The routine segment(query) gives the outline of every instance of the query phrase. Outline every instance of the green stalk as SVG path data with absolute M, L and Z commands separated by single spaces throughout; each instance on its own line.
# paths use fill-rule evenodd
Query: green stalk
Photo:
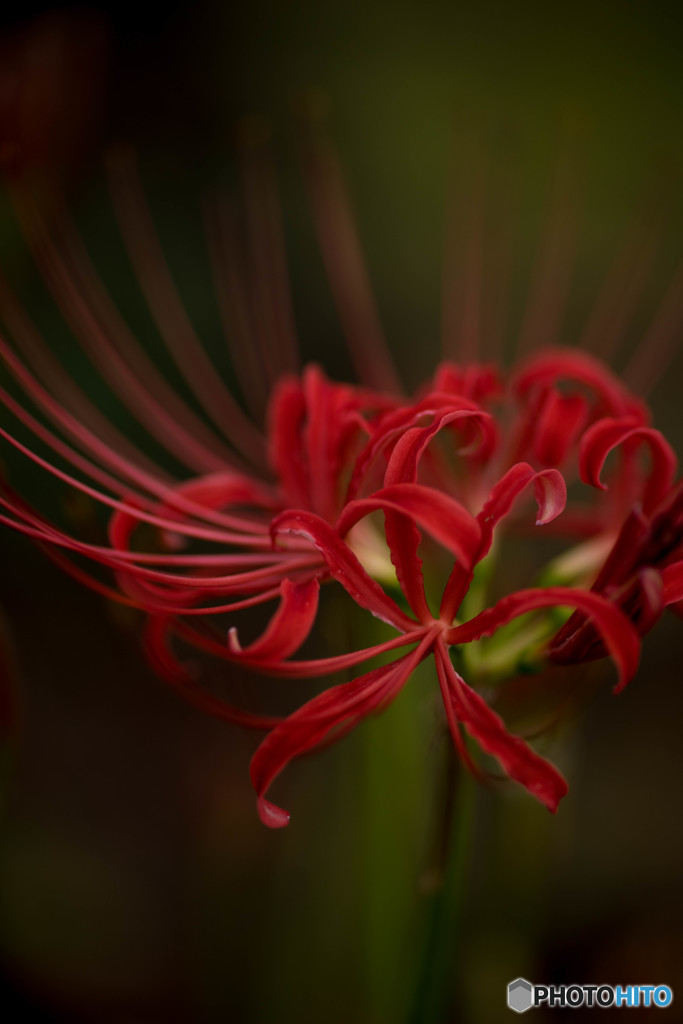
M 423 671 L 418 670 L 404 691 L 383 715 L 362 725 L 364 749 L 364 848 L 361 865 L 363 893 L 362 930 L 365 999 L 371 1024 L 400 1024 L 404 1017 L 406 1001 L 410 998 L 410 973 L 415 954 L 414 944 L 415 922 L 418 906 L 416 881 L 419 871 L 425 799 L 429 797 L 430 778 L 425 763 L 429 743 L 423 723 L 424 714 L 422 681 Z
M 439 886 L 429 897 L 425 908 L 426 928 L 414 997 L 407 1020 L 408 1024 L 436 1024 L 446 1019 L 450 998 L 457 983 L 458 964 L 460 960 L 461 927 L 465 908 L 465 887 L 468 870 L 475 798 L 474 783 L 460 762 L 454 749 L 449 746 L 442 840 L 441 844 L 443 857 L 442 874 Z

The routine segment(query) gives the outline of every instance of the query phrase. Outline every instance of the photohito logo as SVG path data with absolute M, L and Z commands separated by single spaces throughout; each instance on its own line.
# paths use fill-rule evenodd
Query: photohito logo
M 519 978 L 508 984 L 507 997 L 507 1007 L 520 1014 L 534 1007 L 544 1005 L 552 1008 L 607 1007 L 625 1008 L 644 1007 L 653 1007 L 664 1008 L 670 1005 L 673 999 L 672 989 L 665 985 L 630 985 L 626 986 L 590 985 L 578 985 L 574 984 L 557 986 L 535 985 L 523 978 Z

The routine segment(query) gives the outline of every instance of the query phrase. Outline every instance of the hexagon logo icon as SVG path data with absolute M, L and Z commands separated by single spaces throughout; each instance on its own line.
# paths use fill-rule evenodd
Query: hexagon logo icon
M 533 999 L 533 986 L 525 979 L 519 978 L 508 984 L 507 1000 L 507 1004 L 509 1008 L 518 1013 L 523 1013 L 532 1007 Z

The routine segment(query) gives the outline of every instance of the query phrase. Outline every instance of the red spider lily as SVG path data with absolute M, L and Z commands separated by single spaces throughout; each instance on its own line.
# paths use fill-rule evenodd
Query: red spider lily
M 513 674 L 519 656 L 577 662 L 609 653 L 618 668 L 620 690 L 636 672 L 640 635 L 652 626 L 664 606 L 683 600 L 682 503 L 680 487 L 674 491 L 675 457 L 662 436 L 650 426 L 648 409 L 599 360 L 583 351 L 547 347 L 525 359 L 507 376 L 492 365 L 443 361 L 432 380 L 409 399 L 402 394 L 384 346 L 337 165 L 325 148 L 310 152 L 307 167 L 323 252 L 363 387 L 332 383 L 316 365 L 298 372 L 284 254 L 271 165 L 249 149 L 245 193 L 245 252 L 234 213 L 224 208 L 211 224 L 211 247 L 224 313 L 241 345 L 236 367 L 249 417 L 215 373 L 179 300 L 129 158 L 112 165 L 114 202 L 135 269 L 165 345 L 213 425 L 171 390 L 126 326 L 90 263 L 79 237 L 63 209 L 46 216 L 18 185 L 14 202 L 36 262 L 71 328 L 112 389 L 152 436 L 184 467 L 180 483 L 155 464 L 107 421 L 56 361 L 6 284 L 0 279 L 0 312 L 25 358 L 0 339 L 0 354 L 15 382 L 38 411 L 34 416 L 14 394 L 0 388 L 4 407 L 43 445 L 44 456 L 2 427 L 0 437 L 41 468 L 112 511 L 106 545 L 74 538 L 4 485 L 0 521 L 39 542 L 65 570 L 100 593 L 146 612 L 145 648 L 159 673 L 207 712 L 268 732 L 251 763 L 261 819 L 271 827 L 286 825 L 289 816 L 266 799 L 267 789 L 289 761 L 346 732 L 394 699 L 420 662 L 433 654 L 451 737 L 467 763 L 475 768 L 462 731 L 552 811 L 568 788 L 559 772 L 514 734 L 461 674 L 461 649 L 537 612 L 533 628 L 507 656 L 506 671 Z M 275 676 L 323 677 L 409 647 L 398 658 L 324 691 L 282 721 L 237 709 L 203 690 L 171 649 L 174 635 L 217 657 Z M 501 548 L 503 533 L 526 528 L 516 503 L 533 487 L 538 509 L 537 521 L 574 546 L 551 566 L 545 584 L 517 590 L 483 611 L 467 604 L 474 583 Z M 339 583 L 356 604 L 392 626 L 397 636 L 373 647 L 319 660 L 292 660 L 316 623 L 320 583 Z M 279 601 L 259 639 L 242 647 L 235 626 L 216 628 L 215 618 L 275 600 Z M 424 553 L 450 570 L 437 607 L 424 582 Z M 589 500 L 567 502 L 567 482 L 584 482 Z M 604 491 L 602 468 L 614 448 L 620 456 Z M 115 585 L 84 567 L 83 558 L 114 573 Z M 676 316 L 666 308 L 659 334 L 667 338 Z M 555 608 L 574 610 L 558 634 Z M 643 447 L 651 454 L 649 469 L 640 458 Z M 254 425 L 265 410 L 265 430 Z
M 433 653 L 451 734 L 466 760 L 470 760 L 460 732 L 461 727 L 488 753 L 496 756 L 507 775 L 518 781 L 553 811 L 567 788 L 557 770 L 506 729 L 502 721 L 456 671 L 448 650 L 491 635 L 514 619 L 539 609 L 566 605 L 577 610 L 565 629 L 571 628 L 578 618 L 619 667 L 619 691 L 636 670 L 644 618 L 634 621 L 633 608 L 594 586 L 592 591 L 562 585 L 520 590 L 467 621 L 456 619 L 477 567 L 490 552 L 499 528 L 525 490 L 533 484 L 539 509 L 537 525 L 553 522 L 561 526 L 566 500 L 565 479 L 556 467 L 537 470 L 524 461 L 503 470 L 476 514 L 453 496 L 459 490 L 456 476 L 447 481 L 451 494 L 445 490 L 443 466 L 438 466 L 441 489 L 416 481 L 424 463 L 428 477 L 436 473 L 428 458 L 430 443 L 455 423 L 476 425 L 481 436 L 465 446 L 467 504 L 492 472 L 500 472 L 506 446 L 497 445 L 490 414 L 435 391 L 417 402 L 381 414 L 365 447 L 358 456 L 349 489 L 352 496 L 333 525 L 311 511 L 289 510 L 276 518 L 271 527 L 275 539 L 294 536 L 308 540 L 323 556 L 329 575 L 342 585 L 355 602 L 395 628 L 402 637 L 352 655 L 312 662 L 284 661 L 306 637 L 314 621 L 315 583 L 283 589 L 281 608 L 261 639 L 242 651 L 234 631 L 229 636 L 229 652 L 192 629 L 180 628 L 181 636 L 218 655 L 238 658 L 253 668 L 275 675 L 319 676 L 350 667 L 409 644 L 414 649 L 396 661 L 322 693 L 277 726 L 260 745 L 251 767 L 263 822 L 275 827 L 287 824 L 288 815 L 264 798 L 269 785 L 292 758 L 309 752 L 393 700 L 420 661 Z M 630 452 L 613 485 L 622 496 L 639 486 L 644 507 L 671 488 L 676 459 L 661 435 L 632 418 L 626 421 L 601 417 L 585 432 L 576 457 L 585 482 L 600 487 L 599 475 L 592 479 L 589 470 L 604 463 L 608 444 L 646 442 L 653 451 L 653 468 L 645 477 Z M 407 611 L 364 570 L 345 538 L 368 514 L 380 510 L 384 513 L 386 540 Z M 423 537 L 420 528 L 457 557 L 435 615 L 429 608 L 418 550 Z M 582 385 L 593 384 L 601 401 L 609 394 L 613 406 L 634 408 L 634 400 L 617 387 L 609 374 L 591 362 L 559 356 L 543 357 L 544 368 L 557 359 L 559 368 L 573 374 Z M 379 452 L 385 455 L 384 485 L 365 497 L 355 497 Z M 610 532 L 619 520 L 606 520 L 599 508 L 592 513 L 596 523 Z M 561 644 L 562 631 L 549 647 L 554 658 Z M 572 445 L 564 444 L 564 455 L 571 470 Z M 543 444 L 539 430 L 529 443 Z M 163 641 L 163 632 L 156 632 L 156 645 Z M 582 399 L 589 419 L 590 400 Z M 556 434 L 557 426 L 550 421 L 548 429 Z M 432 424 L 414 426 L 428 417 Z M 578 372 L 588 364 L 591 374 Z M 595 444 L 604 444 L 596 456 Z
M 676 456 L 658 431 L 636 425 L 630 420 L 606 420 L 587 431 L 582 443 L 581 460 L 582 476 L 587 482 L 604 489 L 599 477 L 607 455 L 620 445 L 627 449 L 621 474 L 627 496 L 633 489 L 632 480 L 634 445 L 645 443 L 650 448 L 652 467 L 639 502 L 625 504 L 626 514 L 615 540 L 591 587 L 593 593 L 604 595 L 627 614 L 641 635 L 649 631 L 667 605 L 675 605 L 683 595 L 680 558 L 683 553 L 683 482 L 673 487 L 676 468 Z M 553 659 L 567 663 L 600 657 L 604 649 L 586 617 L 575 614 L 553 640 L 551 651 Z

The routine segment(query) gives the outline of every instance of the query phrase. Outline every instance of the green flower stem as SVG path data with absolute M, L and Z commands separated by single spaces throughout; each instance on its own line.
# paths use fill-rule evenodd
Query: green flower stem
M 425 755 L 429 745 L 422 719 L 431 719 L 431 715 L 425 715 L 423 677 L 426 673 L 419 670 L 389 709 L 361 727 L 364 755 L 363 799 L 364 811 L 364 850 L 360 865 L 362 873 L 362 931 L 365 1001 L 368 1009 L 367 1020 L 373 1024 L 399 1024 L 404 1020 L 406 1003 L 410 998 L 411 967 L 415 956 L 415 923 L 418 910 L 417 884 L 423 847 L 425 804 L 431 794 Z
M 425 909 L 426 928 L 414 997 L 407 1020 L 408 1024 L 436 1024 L 446 1019 L 450 997 L 457 985 L 460 956 L 461 928 L 465 903 L 465 885 L 468 872 L 475 801 L 475 784 L 460 762 L 454 749 L 449 747 L 442 842 L 443 859 L 442 876 L 436 889 L 427 898 Z

